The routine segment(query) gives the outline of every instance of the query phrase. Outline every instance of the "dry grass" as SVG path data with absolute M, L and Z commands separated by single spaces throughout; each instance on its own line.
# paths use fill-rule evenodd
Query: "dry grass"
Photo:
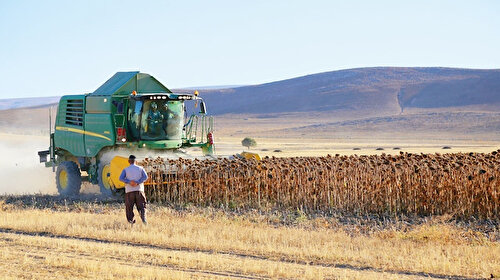
M 2 279 L 49 279 L 96 278 L 101 279 L 124 278 L 160 279 L 223 278 L 368 279 L 444 278 L 473 279 L 500 275 L 500 246 L 498 240 L 498 223 L 493 223 L 493 233 L 480 232 L 453 224 L 437 221 L 413 225 L 402 222 L 393 227 L 347 226 L 321 217 L 310 220 L 311 216 L 299 214 L 288 226 L 271 220 L 281 218 L 252 215 L 237 216 L 217 211 L 206 213 L 203 209 L 198 212 L 175 211 L 165 207 L 153 205 L 148 228 L 138 225 L 133 228 L 126 224 L 122 205 L 95 203 L 76 203 L 69 207 L 57 203 L 50 208 L 38 206 L 35 198 L 33 204 L 42 209 L 26 209 L 22 204 L 0 203 L 0 274 Z M 268 131 L 318 123 L 314 118 L 298 123 L 299 118 L 291 119 L 284 125 L 277 127 L 284 119 L 234 122 L 234 118 L 228 118 L 225 125 L 221 118 L 216 140 L 219 154 L 227 155 L 242 151 L 240 142 L 243 136 L 252 136 L 258 123 L 259 148 L 269 149 L 264 155 L 286 156 L 340 154 L 352 155 L 349 167 L 336 172 L 336 176 L 345 176 L 357 168 L 351 164 L 362 159 L 352 153 L 378 154 L 394 152 L 391 147 L 400 146 L 406 152 L 439 152 L 443 145 L 451 145 L 454 151 L 467 151 L 482 152 L 498 149 L 497 143 L 462 141 L 434 136 L 434 140 L 416 141 L 408 137 L 393 143 L 391 139 L 371 139 L 372 132 L 357 136 L 357 141 L 344 135 L 337 139 L 323 139 L 309 140 L 310 136 L 298 133 L 281 135 L 290 139 L 270 139 L 264 137 L 275 137 Z M 36 151 L 47 147 L 47 138 L 0 134 L 2 153 L 7 153 L 21 141 L 36 142 L 39 147 L 29 150 L 23 143 L 23 151 L 18 153 L 36 162 Z M 472 172 L 474 176 L 471 185 L 455 185 L 473 191 L 472 183 L 478 183 L 480 192 L 489 187 L 498 190 L 498 175 L 494 184 L 482 184 L 481 178 L 490 179 L 476 169 L 484 164 L 478 161 L 460 169 Z M 247 192 L 244 200 L 268 210 L 273 208 L 273 201 L 262 192 Z M 13 184 L 5 184 L 18 188 L 21 178 L 32 186 L 48 181 L 16 164 L 25 178 L 15 176 Z M 432 171 L 428 163 L 421 170 L 428 180 L 442 178 L 443 167 Z M 345 183 L 352 195 L 361 177 L 356 175 Z M 392 171 L 393 164 L 385 165 L 373 166 L 380 176 Z M 223 199 L 208 204 L 238 208 L 239 204 Z M 303 192 L 301 201 L 314 205 L 314 193 Z M 463 196 L 459 203 L 470 203 L 491 209 L 491 204 L 482 204 Z M 355 196 L 340 199 L 340 203 L 352 203 L 352 207 L 367 207 L 351 199 Z M 26 132 L 32 134 L 44 133 L 45 121 L 43 117 L 35 132 Z M 313 181 L 304 180 L 303 191 L 315 191 L 308 184 Z M 193 195 L 195 204 L 208 201 Z M 498 210 L 489 214 L 493 220 L 498 220 Z M 374 151 L 377 146 L 385 147 L 385 151 Z M 277 176 L 273 175 L 268 182 L 276 182 Z M 451 215 L 460 216 L 461 212 L 450 211 Z M 263 172 L 260 178 L 265 179 L 269 175 Z M 353 147 L 361 147 L 361 151 L 352 151 Z M 272 153 L 276 149 L 281 149 L 284 153 Z M 10 178 L 13 173 L 9 171 L 4 178 Z M 315 207 L 302 207 L 305 212 Z M 449 205 L 463 208 L 464 204 Z M 464 178 L 457 172 L 459 182 Z M 498 163 L 490 170 L 498 170 Z M 453 189 L 454 185 L 450 184 L 446 189 Z M 286 163 L 288 158 L 277 161 Z M 392 213 L 390 206 L 385 213 Z M 434 190 L 431 184 L 426 190 Z M 340 191 L 344 185 L 338 185 Z
M 391 278 L 398 279 L 407 277 L 442 276 L 486 277 L 500 274 L 500 247 L 498 243 L 490 241 L 479 233 L 471 232 L 446 224 L 425 224 L 403 231 L 387 229 L 374 232 L 370 235 L 353 233 L 321 226 L 321 221 L 310 221 L 316 226 L 307 228 L 278 226 L 240 216 L 233 217 L 219 213 L 207 214 L 178 212 L 162 207 L 154 207 L 150 214 L 150 225 L 130 227 L 125 221 L 123 210 L 112 207 L 97 208 L 96 212 L 83 209 L 79 212 L 57 211 L 45 209 L 23 209 L 4 203 L 0 217 L 1 245 L 14 250 L 3 250 L 1 263 L 10 263 L 20 259 L 14 255 L 24 251 L 36 252 L 37 257 L 27 256 L 24 263 L 16 263 L 13 278 L 24 267 L 42 262 L 42 271 L 66 271 L 70 277 L 92 277 L 104 271 L 111 277 L 121 277 L 122 272 L 135 269 L 127 263 L 128 258 L 147 267 L 145 278 L 156 278 L 167 270 L 174 274 L 165 278 L 197 277 L 200 271 L 209 271 L 199 277 L 220 277 L 210 272 L 225 272 L 227 277 L 236 277 L 241 274 L 265 277 L 321 279 L 319 278 Z M 27 234 L 42 234 L 42 236 L 27 236 Z M 49 249 L 36 249 L 38 245 Z
M 320 278 L 370 279 L 382 277 L 388 279 L 401 279 L 401 277 L 382 272 L 372 272 L 346 271 L 342 269 L 323 267 L 316 267 L 307 265 L 265 260 L 248 259 L 221 254 L 209 254 L 197 252 L 178 251 L 144 248 L 137 248 L 120 244 L 109 244 L 91 243 L 80 240 L 72 240 L 34 236 L 21 236 L 13 234 L 0 234 L 0 243 L 5 250 L 0 255 L 0 261 L 14 263 L 15 270 L 11 265 L 4 275 L 10 275 L 17 278 L 47 278 L 47 272 L 53 272 L 57 278 L 105 278 L 110 279 L 119 278 L 160 279 L 221 278 L 225 279 L 240 278 L 258 279 L 269 278 L 322 279 Z M 38 266 L 40 270 L 32 270 L 28 273 L 16 268 L 28 268 L 34 265 Z M 404 280 L 418 277 L 402 276 Z

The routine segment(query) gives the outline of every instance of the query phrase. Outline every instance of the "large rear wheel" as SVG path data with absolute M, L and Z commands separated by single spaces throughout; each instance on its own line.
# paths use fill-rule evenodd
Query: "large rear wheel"
M 119 195 L 123 196 L 124 192 L 124 188 L 120 189 L 116 189 L 114 185 L 111 180 L 111 166 L 109 162 L 102 162 L 99 164 L 98 171 L 98 184 L 102 195 Z
M 111 181 L 111 176 L 110 163 L 108 162 L 101 162 L 99 163 L 98 172 L 98 184 L 100 188 L 101 193 L 105 195 L 114 194 L 114 188 Z
M 78 166 L 75 162 L 70 161 L 66 161 L 59 164 L 57 168 L 56 175 L 56 183 L 59 194 L 64 195 L 78 195 L 80 191 L 82 179 L 81 177 L 81 173 Z

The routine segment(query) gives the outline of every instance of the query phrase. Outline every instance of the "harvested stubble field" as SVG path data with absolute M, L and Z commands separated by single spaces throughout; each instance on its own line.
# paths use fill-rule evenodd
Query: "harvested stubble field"
M 444 215 L 404 213 L 398 209 L 366 208 L 366 212 L 332 207 L 314 207 L 314 199 L 304 199 L 302 208 L 297 195 L 307 198 L 321 190 L 291 189 L 295 183 L 290 179 L 290 184 L 283 185 L 283 197 L 286 204 L 276 203 L 276 192 L 261 192 L 259 208 L 259 191 L 251 188 L 232 189 L 233 185 L 226 185 L 227 197 L 215 193 L 221 186 L 213 184 L 205 194 L 195 187 L 188 192 L 189 185 L 171 184 L 170 195 L 179 192 L 183 199 L 173 199 L 167 203 L 152 202 L 149 206 L 149 225 L 145 227 L 139 224 L 131 228 L 126 221 L 121 198 L 108 199 L 89 194 L 78 197 L 41 196 L 37 195 L 0 197 L 0 278 L 25 279 L 72 279 L 79 278 L 108 279 L 112 278 L 167 279 L 215 278 L 272 279 L 467 279 L 487 278 L 500 275 L 500 239 L 498 217 L 487 218 L 468 212 L 443 211 Z M 371 178 L 376 182 L 384 182 L 401 177 L 381 177 L 392 173 L 392 158 L 413 159 L 419 163 L 419 173 L 428 175 L 422 182 L 442 181 L 436 177 L 446 172 L 441 167 L 431 171 L 434 156 L 445 158 L 449 155 L 429 155 L 418 161 L 419 154 L 400 156 L 384 156 L 391 161 L 387 166 L 380 156 L 369 156 L 275 159 L 265 159 L 259 171 L 251 161 L 226 162 L 226 178 L 255 187 L 258 179 L 271 185 L 270 191 L 277 187 L 273 182 L 284 182 L 288 178 L 299 178 L 305 186 L 314 183 L 319 172 L 297 164 L 323 159 L 338 170 L 337 176 L 354 174 L 353 169 L 363 160 L 380 172 L 380 179 Z M 3 192 L 25 186 L 24 190 L 36 190 L 43 185 L 54 187 L 53 174 L 32 160 L 37 151 L 47 146 L 43 137 L 40 147 L 30 150 L 25 161 L 3 163 Z M 470 154 L 451 155 L 448 163 L 459 182 L 480 183 L 494 176 L 488 162 L 498 167 L 498 154 Z M 336 177 L 329 182 L 340 190 L 344 190 L 345 200 L 338 194 L 337 200 L 356 207 L 356 203 L 348 201 L 356 198 L 354 184 L 364 177 L 355 177 L 344 184 Z M 34 139 L 13 138 L 2 152 L 13 157 L 26 154 L 26 145 Z M 274 162 L 299 166 L 298 173 L 280 177 L 283 167 L 265 163 Z M 241 181 L 240 174 L 229 165 L 246 164 L 242 170 L 254 175 L 253 180 Z M 376 202 L 401 201 L 397 196 L 381 198 L 371 195 Z M 315 176 L 311 182 L 303 173 L 307 171 Z M 456 199 L 468 198 L 470 193 L 465 192 Z M 187 173 L 178 178 L 193 180 Z M 202 165 L 184 159 L 184 163 Z M 208 173 L 208 179 L 214 179 L 213 173 Z M 454 161 L 459 155 L 465 160 Z M 316 162 L 313 166 L 327 166 Z M 403 174 L 398 168 L 395 174 Z M 371 204 L 359 204 L 361 208 Z M 429 185 L 430 194 L 435 194 Z
M 156 204 L 149 205 L 149 226 L 136 225 L 132 227 L 125 222 L 123 205 L 119 199 L 110 199 L 89 195 L 82 198 L 66 198 L 34 195 L 30 196 L 0 196 L 0 272 L 3 278 L 24 279 L 96 278 L 185 279 L 189 278 L 258 279 L 278 278 L 285 279 L 474 279 L 500 275 L 500 246 L 498 242 L 498 225 L 485 221 L 459 222 L 449 216 L 389 219 L 375 216 L 369 217 L 337 215 L 308 215 L 302 212 L 261 212 L 253 210 L 241 212 L 205 207 L 167 207 Z
M 151 200 L 161 202 L 166 201 L 179 204 L 188 203 L 203 206 L 221 206 L 236 209 L 299 209 L 307 213 L 318 212 L 341 212 L 345 213 L 395 215 L 441 215 L 448 214 L 454 217 L 468 219 L 473 218 L 499 220 L 500 214 L 500 152 L 487 153 L 414 154 L 402 152 L 398 155 L 342 156 L 278 158 L 266 158 L 261 161 L 241 159 L 201 160 L 178 159 L 180 160 L 147 159 L 141 163 L 149 173 L 149 178 L 147 191 Z M 177 170 L 177 174 L 172 176 L 170 170 Z

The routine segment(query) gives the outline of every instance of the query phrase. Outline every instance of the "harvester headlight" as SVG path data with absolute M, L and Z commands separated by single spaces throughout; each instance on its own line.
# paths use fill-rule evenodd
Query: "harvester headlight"
M 126 142 L 126 138 L 122 138 L 121 140 L 122 142 Z
M 145 142 L 143 145 L 142 143 L 142 147 L 146 147 L 146 146 Z

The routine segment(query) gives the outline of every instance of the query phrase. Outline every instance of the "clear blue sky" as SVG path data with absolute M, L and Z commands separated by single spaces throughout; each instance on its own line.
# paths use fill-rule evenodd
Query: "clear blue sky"
M 438 66 L 472 68 L 500 68 L 500 1 L 246 1 L 46 1 L 0 0 L 0 98 L 46 96 L 92 92 L 116 71 L 139 70 L 153 75 L 170 88 L 217 85 L 256 84 L 321 72 L 349 68 L 375 66 Z

